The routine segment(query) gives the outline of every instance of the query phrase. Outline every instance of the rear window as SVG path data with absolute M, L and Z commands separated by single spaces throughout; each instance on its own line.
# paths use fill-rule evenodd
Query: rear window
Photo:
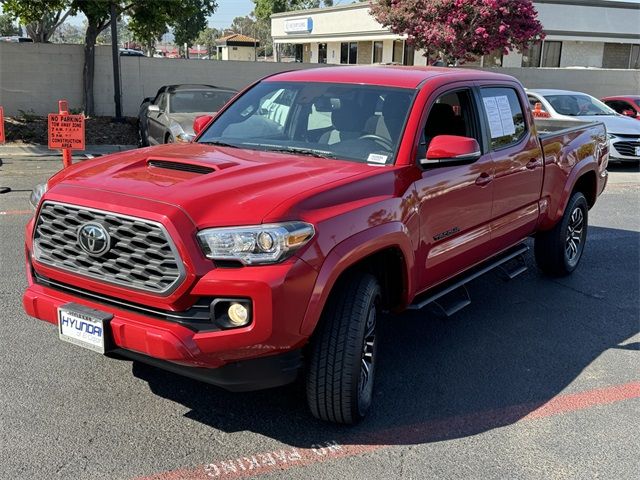
M 170 109 L 171 113 L 185 113 L 208 112 L 217 112 L 234 94 L 233 92 L 221 91 L 212 91 L 200 90 L 198 91 L 180 91 L 171 94 L 170 103 Z

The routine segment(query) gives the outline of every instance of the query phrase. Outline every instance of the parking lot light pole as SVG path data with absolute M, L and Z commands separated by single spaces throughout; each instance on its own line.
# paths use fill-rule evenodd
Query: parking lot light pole
M 115 108 L 115 122 L 123 122 L 121 104 L 120 82 L 119 53 L 117 31 L 117 21 L 116 6 L 114 2 L 111 2 L 110 6 L 111 26 L 112 59 L 113 65 L 114 96 Z

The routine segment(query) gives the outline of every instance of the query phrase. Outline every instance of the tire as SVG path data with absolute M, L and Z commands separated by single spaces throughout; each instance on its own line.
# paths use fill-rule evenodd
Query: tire
M 535 258 L 539 268 L 548 275 L 558 277 L 568 275 L 576 269 L 582 256 L 587 237 L 588 223 L 588 204 L 584 195 L 580 192 L 575 192 L 570 199 L 562 218 L 550 231 L 540 232 L 535 236 L 534 247 Z
M 307 401 L 312 414 L 317 418 L 325 421 L 342 424 L 354 424 L 364 417 L 372 402 L 377 348 L 376 323 L 379 312 L 381 295 L 378 283 L 374 276 L 366 273 L 354 273 L 345 278 L 334 289 L 324 310 L 318 331 L 311 345 L 311 352 L 306 382 Z
M 174 140 L 173 136 L 171 134 L 167 134 L 165 138 L 165 142 L 163 143 L 168 144 L 175 143 Z

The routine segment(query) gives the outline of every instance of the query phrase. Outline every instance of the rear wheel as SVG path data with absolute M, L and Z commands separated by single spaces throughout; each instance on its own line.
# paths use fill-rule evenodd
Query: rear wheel
M 538 233 L 535 238 L 534 248 L 536 261 L 540 269 L 547 274 L 554 276 L 564 276 L 573 272 L 579 263 L 586 243 L 588 224 L 588 204 L 582 192 L 575 192 L 569 201 L 562 218 L 554 228 L 548 231 Z
M 345 424 L 352 424 L 362 419 L 371 405 L 377 357 L 377 342 L 376 329 L 380 305 L 380 288 L 375 276 L 365 273 L 355 273 L 342 280 L 334 289 L 325 309 L 319 331 L 312 344 L 306 388 L 309 408 L 315 417 L 330 422 Z

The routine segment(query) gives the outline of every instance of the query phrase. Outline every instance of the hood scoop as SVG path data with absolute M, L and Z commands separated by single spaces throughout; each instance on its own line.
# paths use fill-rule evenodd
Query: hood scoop
M 150 159 L 146 162 L 149 167 L 153 167 L 171 170 L 174 170 L 186 172 L 203 175 L 214 172 L 216 169 L 212 167 L 190 163 L 185 163 L 173 161 L 156 159 Z

